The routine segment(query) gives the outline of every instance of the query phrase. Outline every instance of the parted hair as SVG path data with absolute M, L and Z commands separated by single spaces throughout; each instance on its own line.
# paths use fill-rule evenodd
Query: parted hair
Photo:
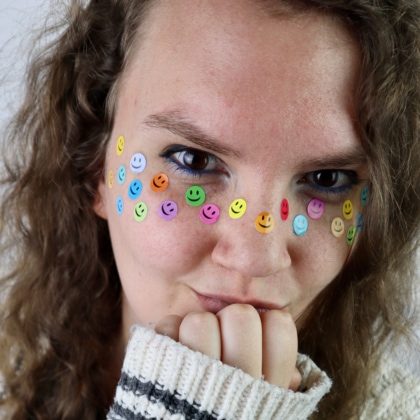
M 1 293 L 0 364 L 4 385 L 0 406 L 13 412 L 11 418 L 45 419 L 104 418 L 114 396 L 118 373 L 110 360 L 121 325 L 121 287 L 113 256 L 107 224 L 92 211 L 98 185 L 103 175 L 106 148 L 113 125 L 115 99 L 121 77 L 141 34 L 148 12 L 158 0 L 69 0 L 61 18 L 43 32 L 39 40 L 51 40 L 34 51 L 26 78 L 26 93 L 21 108 L 11 122 L 5 139 L 0 216 Z M 307 354 L 334 379 L 333 389 L 322 401 L 314 418 L 350 418 L 363 404 L 370 377 L 388 341 L 412 337 L 412 323 L 415 313 L 415 257 L 419 234 L 420 206 L 420 2 L 416 0 L 250 0 L 271 15 L 315 12 L 328 15 L 346 26 L 360 47 L 362 61 L 356 98 L 357 110 L 356 123 L 369 166 L 369 200 L 363 214 L 363 230 L 340 274 L 315 299 L 298 321 L 299 351 Z

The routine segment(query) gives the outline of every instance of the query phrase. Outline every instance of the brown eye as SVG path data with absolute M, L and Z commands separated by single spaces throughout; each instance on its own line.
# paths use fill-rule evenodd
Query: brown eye
M 208 153 L 198 150 L 186 150 L 182 152 L 181 151 L 179 159 L 181 163 L 190 169 L 195 170 L 203 170 L 207 169 L 207 166 L 209 162 L 209 158 Z
M 313 182 L 317 185 L 321 187 L 327 188 L 335 186 L 338 180 L 339 176 L 338 171 L 332 170 L 321 170 L 323 171 L 318 171 L 313 173 Z

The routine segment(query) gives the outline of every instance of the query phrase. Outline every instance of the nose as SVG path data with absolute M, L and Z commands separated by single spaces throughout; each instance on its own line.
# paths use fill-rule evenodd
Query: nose
M 262 233 L 255 228 L 255 219 L 258 215 L 252 221 L 252 217 L 246 217 L 236 220 L 229 220 L 222 230 L 218 240 L 213 249 L 212 256 L 213 261 L 227 269 L 238 273 L 247 278 L 260 278 L 272 276 L 286 269 L 291 266 L 291 257 L 288 250 L 288 240 L 289 234 L 285 223 L 281 223 L 280 213 L 277 218 L 274 215 L 275 223 L 273 231 L 267 234 Z

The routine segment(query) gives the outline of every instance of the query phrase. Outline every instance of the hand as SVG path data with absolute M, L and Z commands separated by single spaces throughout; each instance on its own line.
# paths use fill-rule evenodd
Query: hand
M 157 333 L 166 335 L 192 349 L 219 360 L 226 364 L 237 367 L 257 379 L 263 379 L 272 384 L 297 391 L 301 381 L 301 375 L 296 368 L 297 346 L 297 334 L 294 322 L 290 314 L 279 310 L 275 310 L 259 313 L 251 305 L 241 304 L 233 304 L 226 307 L 215 315 L 209 312 L 191 312 L 183 318 L 175 315 L 169 315 L 158 322 L 155 328 Z

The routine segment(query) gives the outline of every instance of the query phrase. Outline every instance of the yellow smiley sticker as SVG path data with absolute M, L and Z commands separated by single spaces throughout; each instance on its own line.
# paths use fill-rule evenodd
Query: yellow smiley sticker
M 109 188 L 112 188 L 114 180 L 114 175 L 112 170 L 109 171 L 109 175 L 108 182 Z
M 257 217 L 255 221 L 255 226 L 258 232 L 266 234 L 271 232 L 273 230 L 274 226 L 274 218 L 272 214 L 268 212 L 261 212 Z
M 229 216 L 234 219 L 237 219 L 241 217 L 245 214 L 247 205 L 245 200 L 240 198 L 235 200 L 231 203 L 231 204 L 229 208 Z
M 125 143 L 124 136 L 119 136 L 116 147 L 116 152 L 118 156 L 121 156 L 124 150 L 124 145 Z
M 353 206 L 351 201 L 350 200 L 346 200 L 343 205 L 343 215 L 346 220 L 348 220 L 352 219 L 353 213 Z
M 344 224 L 343 220 L 339 217 L 335 217 L 337 218 L 334 218 L 331 224 L 331 230 L 333 235 L 338 238 L 343 236 L 344 232 Z

